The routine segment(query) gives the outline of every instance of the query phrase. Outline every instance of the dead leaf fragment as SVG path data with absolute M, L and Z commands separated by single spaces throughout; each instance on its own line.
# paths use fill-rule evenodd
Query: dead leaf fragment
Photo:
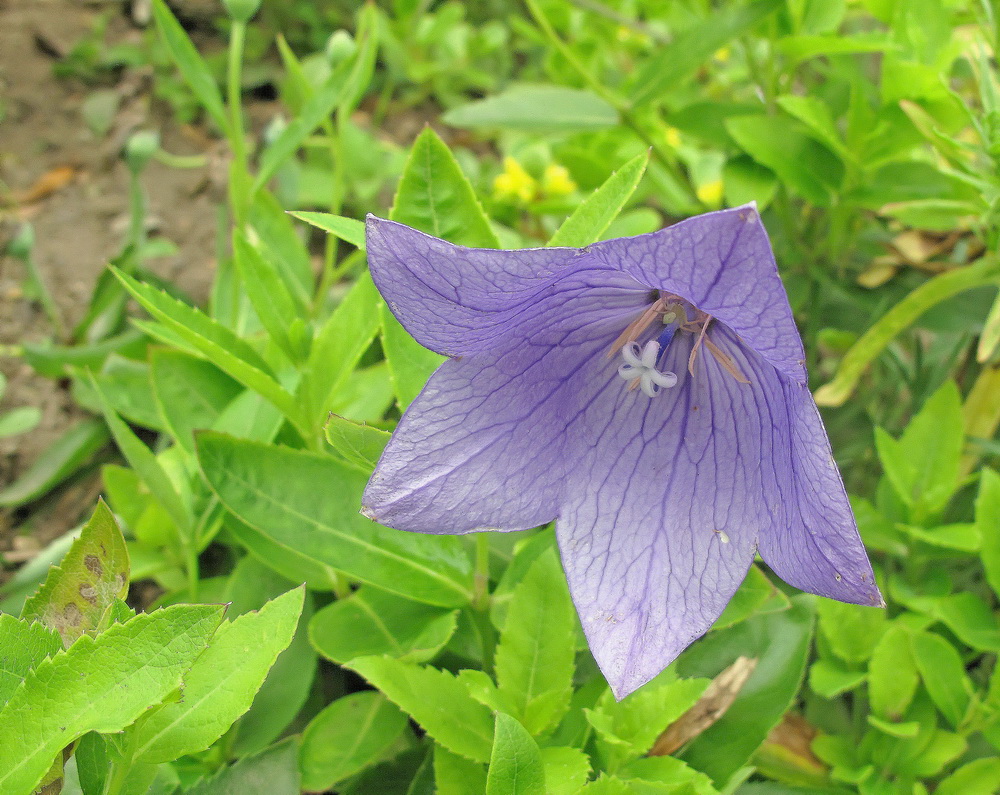
M 29 189 L 14 194 L 14 201 L 19 204 L 31 204 L 42 200 L 59 191 L 71 183 L 78 173 L 78 169 L 70 165 L 63 165 L 52 169 L 41 176 Z
M 682 747 L 718 720 L 727 711 L 754 671 L 758 662 L 757 658 L 739 657 L 736 661 L 715 677 L 702 696 L 695 704 L 662 732 L 649 752 L 650 756 L 670 755 Z

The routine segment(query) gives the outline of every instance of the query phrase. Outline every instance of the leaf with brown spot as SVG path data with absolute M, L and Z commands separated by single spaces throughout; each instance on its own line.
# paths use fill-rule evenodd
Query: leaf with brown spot
M 25 604 L 21 614 L 22 618 L 39 621 L 60 634 L 65 648 L 83 634 L 95 635 L 109 623 L 109 616 L 116 599 L 124 599 L 128 590 L 129 562 L 124 539 L 115 519 L 107 505 L 101 499 L 92 517 L 70 549 L 59 567 L 52 567 L 43 585 Z
M 731 705 L 753 672 L 757 664 L 757 658 L 739 657 L 735 662 L 717 675 L 696 703 L 662 732 L 649 752 L 649 756 L 663 756 L 672 754 L 721 718 Z

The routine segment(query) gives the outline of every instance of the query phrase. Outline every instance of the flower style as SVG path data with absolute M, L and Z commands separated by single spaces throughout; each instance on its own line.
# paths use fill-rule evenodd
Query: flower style
M 368 217 L 367 246 L 373 280 L 402 326 L 422 345 L 448 356 L 399 423 L 364 493 L 364 514 L 396 529 L 428 533 L 522 530 L 556 520 L 556 534 L 570 589 L 594 656 L 618 699 L 650 680 L 714 623 L 748 571 L 756 553 L 791 586 L 863 606 L 883 604 L 807 381 L 801 343 L 765 231 L 753 205 L 698 216 L 652 234 L 597 243 L 582 249 L 552 248 L 507 251 L 460 248 L 396 223 Z

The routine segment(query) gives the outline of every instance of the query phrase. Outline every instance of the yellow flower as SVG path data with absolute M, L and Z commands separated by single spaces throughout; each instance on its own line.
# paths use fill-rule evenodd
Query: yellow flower
M 522 203 L 528 203 L 535 197 L 537 190 L 537 184 L 533 177 L 513 158 L 508 156 L 504 158 L 504 171 L 495 178 L 493 184 L 494 197 L 499 200 L 513 200 Z
M 713 58 L 717 61 L 721 63 L 725 63 L 729 60 L 731 53 L 729 47 L 724 46 L 715 51 Z
M 716 208 L 720 206 L 723 198 L 723 184 L 721 180 L 717 179 L 716 180 L 706 183 L 698 187 L 696 191 L 697 198 L 705 205 L 709 207 Z
M 667 145 L 676 150 L 681 146 L 681 138 L 679 130 L 669 125 L 665 130 L 664 135 Z
M 577 185 L 574 180 L 570 177 L 568 170 L 563 166 L 555 164 L 551 164 L 546 167 L 542 180 L 542 189 L 546 196 L 557 197 L 569 195 L 577 189 Z

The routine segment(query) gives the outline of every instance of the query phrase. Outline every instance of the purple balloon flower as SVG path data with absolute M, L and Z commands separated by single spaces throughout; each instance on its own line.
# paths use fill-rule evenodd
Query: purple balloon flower
M 553 248 L 507 251 L 461 248 L 394 222 L 368 217 L 367 247 L 372 277 L 396 318 L 419 343 L 448 357 L 401 419 L 364 493 L 364 514 L 400 530 L 430 533 L 522 530 L 556 520 L 556 533 L 569 586 L 593 654 L 618 699 L 646 683 L 711 626 L 744 578 L 757 552 L 787 582 L 808 592 L 863 605 L 883 604 L 806 378 L 802 346 L 764 228 L 753 205 L 698 216 L 656 233 L 601 242 L 582 249 Z

